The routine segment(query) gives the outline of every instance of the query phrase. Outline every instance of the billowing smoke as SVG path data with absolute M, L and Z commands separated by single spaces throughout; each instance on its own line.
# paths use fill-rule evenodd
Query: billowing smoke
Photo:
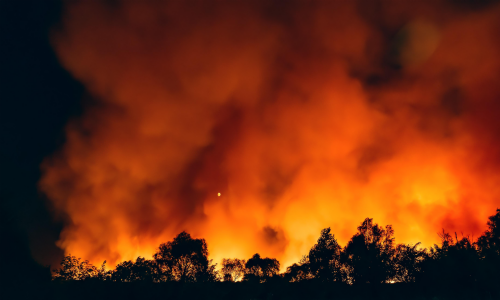
M 65 251 L 100 264 L 106 258 L 110 263 L 152 255 L 156 247 L 183 230 L 207 240 L 211 256 L 217 263 L 224 257 L 248 258 L 255 253 L 278 258 L 284 266 L 299 260 L 317 239 L 321 229 L 330 226 L 343 245 L 366 216 L 395 227 L 397 242 L 413 243 L 421 240 L 426 247 L 439 240 L 437 234 L 441 229 L 478 235 L 500 202 L 500 6 L 489 1 L 479 5 L 463 1 L 409 1 L 375 0 L 361 1 L 67 1 L 61 24 L 53 32 L 53 44 L 62 64 L 87 87 L 89 98 L 84 115 L 67 124 L 65 147 L 44 162 L 40 188 L 49 197 L 58 216 L 68 220 L 58 243 Z

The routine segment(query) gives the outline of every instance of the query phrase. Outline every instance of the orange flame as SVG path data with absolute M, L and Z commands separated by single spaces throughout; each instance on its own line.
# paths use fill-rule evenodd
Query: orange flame
M 53 44 L 63 65 L 86 86 L 94 101 L 88 104 L 85 114 L 67 125 L 67 142 L 61 151 L 45 161 L 40 186 L 51 200 L 57 212 L 69 219 L 58 244 L 67 252 L 99 263 L 106 259 L 110 264 L 153 254 L 157 246 L 183 230 L 206 239 L 214 262 L 230 257 L 249 258 L 254 252 L 279 259 L 283 267 L 299 260 L 315 242 L 321 229 L 329 226 L 343 245 L 366 216 L 381 224 L 393 224 L 399 242 L 433 245 L 441 228 L 478 235 L 484 228 L 486 218 L 498 206 L 500 165 L 499 120 L 500 32 L 499 5 L 472 9 L 443 1 L 394 2 L 374 0 L 368 9 L 351 1 L 286 2 L 230 1 L 68 1 L 61 26 L 54 30 Z

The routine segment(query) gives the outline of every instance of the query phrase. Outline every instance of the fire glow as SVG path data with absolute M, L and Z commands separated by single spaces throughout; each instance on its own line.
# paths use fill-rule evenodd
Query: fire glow
M 284 267 L 298 261 L 312 246 L 323 228 L 330 227 L 343 246 L 366 216 L 379 224 L 393 224 L 398 242 L 433 245 L 441 228 L 478 236 L 485 228 L 484 220 L 498 207 L 500 194 L 500 116 L 500 30 L 499 5 L 467 10 L 452 1 L 380 1 L 314 1 L 67 1 L 61 25 L 53 30 L 53 45 L 63 66 L 85 85 L 93 101 L 88 103 L 84 114 L 67 125 L 65 147 L 44 161 L 40 189 L 49 197 L 57 215 L 67 220 L 58 245 L 67 252 L 98 264 L 106 259 L 111 264 L 141 256 L 150 257 L 157 246 L 184 230 L 207 240 L 211 258 L 218 263 L 224 258 L 248 258 L 255 253 L 278 258 Z

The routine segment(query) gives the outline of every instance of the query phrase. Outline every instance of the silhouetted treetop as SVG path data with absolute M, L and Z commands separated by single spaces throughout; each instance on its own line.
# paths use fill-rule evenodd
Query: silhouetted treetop
M 221 277 L 208 257 L 208 248 L 205 240 L 192 238 L 188 233 L 182 232 L 171 241 L 161 244 L 150 260 L 140 257 L 134 261 L 125 261 L 118 264 L 114 270 L 107 271 L 104 262 L 99 269 L 95 267 L 87 261 L 70 255 L 64 257 L 60 268 L 53 271 L 53 280 L 93 280 L 127 282 L 143 281 L 156 283 L 173 281 L 184 282 L 200 282 L 227 281 L 229 286 L 238 281 L 261 283 L 267 282 L 269 286 L 278 285 L 284 282 L 296 282 L 307 281 L 314 285 L 329 282 L 354 284 L 410 283 L 429 287 L 441 285 L 448 287 L 456 285 L 463 287 L 475 287 L 479 285 L 496 288 L 500 279 L 500 209 L 494 215 L 489 217 L 486 230 L 476 242 L 468 236 L 451 235 L 443 230 L 439 235 L 441 242 L 428 249 L 421 248 L 419 243 L 412 245 L 395 243 L 394 231 L 390 225 L 383 227 L 373 222 L 372 218 L 367 218 L 357 227 L 357 231 L 342 249 L 330 228 L 322 229 L 317 241 L 300 261 L 288 267 L 284 274 L 279 274 L 280 262 L 273 258 L 263 258 L 257 253 L 246 261 L 238 258 L 222 260 Z
M 340 254 L 342 249 L 333 235 L 330 228 L 326 228 L 321 231 L 320 237 L 315 245 L 311 249 L 309 252 L 308 259 L 310 270 L 314 277 L 319 279 L 322 281 L 341 281 L 341 271 Z
M 223 275 L 223 280 L 225 281 L 229 281 L 233 282 L 237 281 L 242 278 L 245 274 L 245 267 L 246 261 L 235 258 L 236 259 L 223 259 L 222 263 L 222 267 L 221 271 Z
M 343 252 L 343 261 L 346 266 L 348 281 L 355 283 L 381 283 L 390 281 L 395 276 L 394 256 L 395 252 L 394 243 L 394 232 L 390 224 L 384 229 L 377 224 L 374 224 L 372 219 L 366 218 L 358 228 L 358 233 L 355 234 L 348 243 Z
M 246 262 L 245 266 L 246 272 L 244 280 L 257 280 L 261 282 L 265 281 L 271 277 L 278 274 L 280 269 L 280 265 L 279 261 L 273 258 L 261 258 L 258 253 L 251 258 Z
M 62 259 L 61 266 L 59 269 L 54 270 L 54 279 L 59 280 L 85 280 L 97 276 L 99 270 L 94 266 L 87 260 L 82 261 L 81 258 L 78 258 L 69 254 Z
M 138 281 L 159 282 L 161 277 L 159 273 L 159 269 L 156 261 L 152 260 L 148 260 L 142 257 L 138 257 L 135 262 L 129 261 L 125 261 L 121 263 L 116 266 L 115 271 L 112 275 L 112 281 L 131 282 Z
M 200 261 L 204 261 L 208 256 L 208 250 L 206 242 L 204 239 L 194 239 L 187 233 L 183 231 L 175 237 L 173 241 L 161 244 L 158 249 L 154 256 L 155 260 L 170 259 L 174 259 L 182 257 L 189 256 L 193 260 Z
M 489 217 L 487 223 L 488 229 L 484 233 L 478 240 L 478 245 L 481 249 L 482 254 L 483 256 L 494 255 L 500 255 L 500 209 L 497 209 L 495 215 Z
M 169 272 L 175 280 L 183 282 L 206 281 L 211 281 L 216 280 L 217 276 L 214 265 L 208 259 L 208 249 L 205 239 L 193 239 L 187 232 L 182 232 L 171 241 L 160 245 L 157 251 L 153 256 L 163 273 Z
M 287 270 L 285 274 L 285 279 L 289 282 L 298 282 L 306 280 L 314 279 L 315 278 L 313 273 L 311 272 L 309 260 L 308 256 L 303 256 L 299 263 L 295 263 L 287 268 Z
M 427 249 L 418 249 L 420 243 L 417 243 L 413 245 L 400 244 L 396 246 L 395 257 L 395 274 L 394 281 L 399 282 L 407 282 L 405 283 L 415 282 L 417 278 L 422 271 L 422 264 L 427 257 Z

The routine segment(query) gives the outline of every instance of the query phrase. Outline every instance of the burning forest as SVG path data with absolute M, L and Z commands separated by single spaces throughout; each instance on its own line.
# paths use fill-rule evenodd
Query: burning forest
M 56 244 L 66 253 L 87 259 L 96 266 L 106 260 L 110 266 L 142 256 L 149 261 L 159 246 L 185 230 L 195 239 L 205 238 L 211 258 L 218 264 L 226 257 L 247 259 L 256 253 L 279 260 L 281 273 L 298 261 L 316 242 L 320 231 L 329 226 L 341 245 L 346 245 L 366 216 L 382 224 L 392 224 L 398 243 L 429 247 L 441 241 L 437 233 L 444 230 L 477 237 L 487 230 L 485 221 L 500 204 L 500 84 L 500 5 L 494 1 L 436 0 L 412 1 L 376 0 L 372 1 L 64 1 L 61 21 L 51 29 L 51 43 L 62 66 L 85 87 L 84 112 L 66 123 L 64 145 L 43 161 L 39 189 L 48 199 L 54 217 L 65 224 Z

